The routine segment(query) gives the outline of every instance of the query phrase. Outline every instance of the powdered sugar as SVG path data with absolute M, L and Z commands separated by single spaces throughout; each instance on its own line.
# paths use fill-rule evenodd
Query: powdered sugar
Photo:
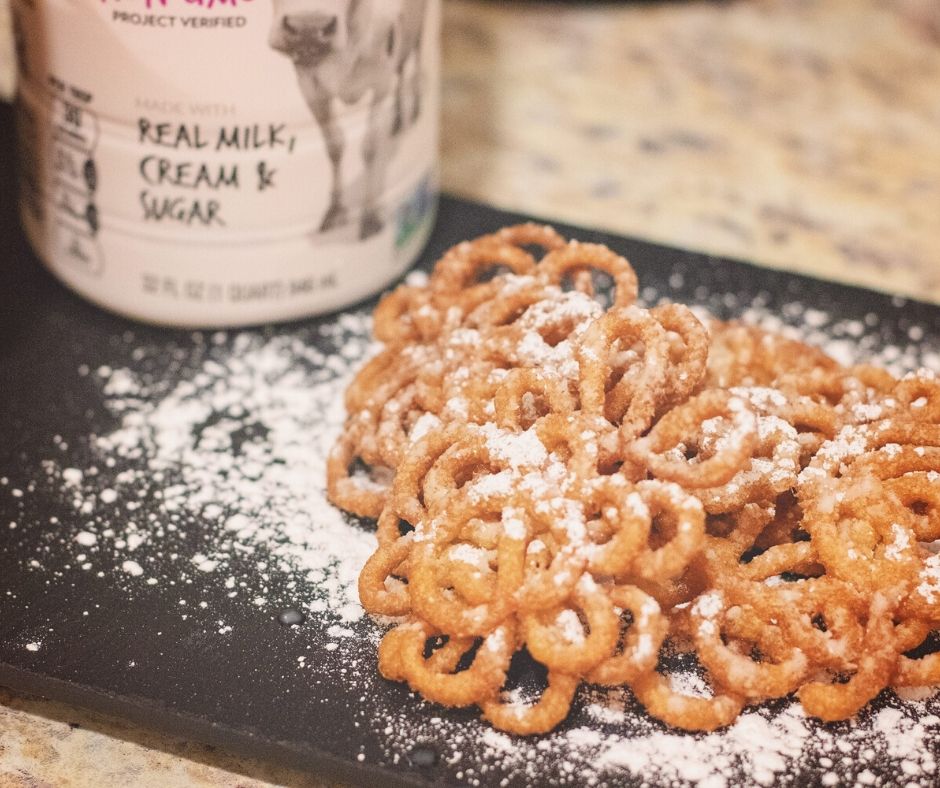
M 46 464 L 47 474 L 60 480 L 62 492 L 81 524 L 70 538 L 81 552 L 74 561 L 83 570 L 127 578 L 127 582 L 159 586 L 190 583 L 197 574 L 216 576 L 228 595 L 255 607 L 268 605 L 268 577 L 272 571 L 305 583 L 296 598 L 331 621 L 350 622 L 363 617 L 355 586 L 358 573 L 374 546 L 374 534 L 355 524 L 327 502 L 324 487 L 326 455 L 339 432 L 345 415 L 342 394 L 353 372 L 371 350 L 370 319 L 363 313 L 344 315 L 338 325 L 322 327 L 317 336 L 326 353 L 296 335 L 216 334 L 208 341 L 200 336 L 189 357 L 176 353 L 163 378 L 127 367 L 103 366 L 88 375 L 99 380 L 103 408 L 117 419 L 112 430 L 88 436 L 87 466 L 57 468 L 54 461 Z M 143 347 L 133 353 L 142 371 L 154 366 L 147 359 L 162 350 Z
M 920 581 L 915 590 L 926 602 L 930 604 L 934 603 L 940 594 L 940 554 L 934 553 L 928 557 L 925 561 L 919 577 Z
M 891 527 L 893 540 L 885 549 L 884 554 L 887 559 L 892 560 L 901 560 L 904 552 L 910 548 L 910 537 L 908 531 L 895 522 Z
M 466 543 L 463 543 L 450 547 L 447 552 L 447 557 L 451 560 L 464 563 L 479 569 L 486 569 L 488 566 L 488 557 L 486 551 L 482 549 Z
M 97 541 L 97 537 L 96 534 L 86 531 L 79 531 L 74 538 L 75 542 L 83 546 L 88 547 L 95 545 Z
M 555 624 L 561 633 L 562 637 L 570 643 L 583 643 L 584 639 L 584 631 L 580 619 L 575 611 L 568 609 L 563 609 L 556 617 Z
M 441 760 L 462 765 L 458 779 L 471 785 L 522 784 L 609 786 L 623 785 L 716 788 L 781 785 L 800 786 L 810 784 L 864 786 L 873 774 L 897 774 L 903 786 L 934 786 L 937 766 L 933 747 L 940 718 L 929 711 L 934 696 L 900 703 L 896 700 L 872 715 L 827 729 L 806 718 L 798 704 L 746 710 L 729 729 L 708 734 L 690 734 L 668 730 L 651 720 L 623 689 L 584 691 L 585 703 L 569 725 L 548 735 L 527 739 L 506 736 L 475 722 L 457 724 L 444 717 L 421 723 L 394 714 L 388 731 L 390 754 L 404 758 L 415 740 L 441 743 Z M 706 694 L 696 672 L 678 672 L 675 683 L 689 694 Z M 530 694 L 522 690 L 510 693 L 506 699 L 520 705 L 531 702 Z M 469 761 L 464 753 L 478 741 L 476 757 Z M 490 780 L 495 767 L 503 782 Z M 875 784 L 887 785 L 882 778 Z
M 139 577 L 144 574 L 144 570 L 138 562 L 133 560 L 124 560 L 121 564 L 121 570 L 127 574 L 135 577 Z
M 598 762 L 603 766 L 628 772 L 635 776 L 649 779 L 656 773 L 659 782 L 667 785 L 680 781 L 710 788 L 723 788 L 737 783 L 727 776 L 740 771 L 749 776 L 752 784 L 764 786 L 772 784 L 786 772 L 789 762 L 800 755 L 809 733 L 801 712 L 794 705 L 772 721 L 758 712 L 744 713 L 725 733 L 705 735 L 693 743 L 688 737 L 666 732 L 659 732 L 627 741 L 616 736 L 607 737 L 597 752 Z
M 502 430 L 489 422 L 480 427 L 486 439 L 487 450 L 494 458 L 507 462 L 512 469 L 529 468 L 538 468 L 545 464 L 548 459 L 548 453 L 535 431 L 531 429 L 520 433 Z
M 713 620 L 721 611 L 723 607 L 723 602 L 720 594 L 715 592 L 702 595 L 698 598 L 693 606 L 692 611 L 695 615 L 699 616 L 702 620 L 699 625 L 699 630 L 706 635 L 713 635 L 716 631 L 716 627 Z

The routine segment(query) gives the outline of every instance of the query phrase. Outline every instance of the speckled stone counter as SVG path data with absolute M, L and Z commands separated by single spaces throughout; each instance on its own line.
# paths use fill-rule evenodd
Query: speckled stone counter
M 498 205 L 829 278 L 940 300 L 940 4 L 935 0 L 764 0 L 731 3 L 587 4 L 450 3 L 447 17 L 443 184 L 454 192 Z
M 445 80 L 443 138 L 443 182 L 446 190 L 503 207 L 887 290 L 940 301 L 940 4 L 935 0 L 747 0 L 734 3 L 587 4 L 445 1 Z M 58 704 L 0 691 L 0 786 L 161 786 L 191 784 L 202 786 L 324 785 L 312 777 L 148 732 Z M 8 44 L 0 45 L 0 93 L 11 86 Z M 7 28 L 5 5 L 0 2 L 0 41 Z

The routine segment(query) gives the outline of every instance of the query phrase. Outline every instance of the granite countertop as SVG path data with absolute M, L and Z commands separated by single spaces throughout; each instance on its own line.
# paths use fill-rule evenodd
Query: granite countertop
M 443 156 L 445 188 L 506 207 L 814 275 L 940 300 L 940 4 L 937 0 L 744 0 L 732 3 L 584 4 L 448 3 Z
M 940 302 L 940 5 L 934 0 L 745 0 L 728 3 L 596 4 L 516 3 L 445 0 L 444 49 L 443 183 L 446 190 L 505 208 L 587 225 Z M 314 778 L 141 729 L 54 703 L 0 691 L 0 786 L 53 785 L 139 786 L 187 783 L 206 786 L 324 785 Z M 0 5 L 0 93 L 12 85 L 5 4 Z

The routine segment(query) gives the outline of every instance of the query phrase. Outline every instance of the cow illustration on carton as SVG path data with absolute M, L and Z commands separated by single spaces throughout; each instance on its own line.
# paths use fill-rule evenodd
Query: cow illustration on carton
M 404 131 L 421 115 L 421 51 L 427 0 L 274 0 L 274 13 L 269 39 L 270 46 L 292 59 L 302 95 L 322 132 L 331 169 L 330 201 L 319 228 L 324 232 L 358 220 L 362 240 L 378 233 L 384 225 L 381 205 L 388 168 Z M 348 146 L 348 131 L 337 112 L 337 103 L 351 105 L 367 100 L 366 126 L 362 142 L 364 181 L 360 204 L 351 204 L 349 184 L 343 184 L 342 162 Z

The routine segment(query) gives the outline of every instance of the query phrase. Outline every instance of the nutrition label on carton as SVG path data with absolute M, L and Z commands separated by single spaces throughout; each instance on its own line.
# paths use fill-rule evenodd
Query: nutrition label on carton
M 47 174 L 53 214 L 46 219 L 52 224 L 53 244 L 60 256 L 91 273 L 100 273 L 103 267 L 103 259 L 97 237 L 100 227 L 96 196 L 99 183 L 99 169 L 96 163 L 95 154 L 99 137 L 99 120 L 92 107 L 92 93 L 67 84 L 54 77 L 50 77 L 51 100 L 50 127 L 51 141 Z

